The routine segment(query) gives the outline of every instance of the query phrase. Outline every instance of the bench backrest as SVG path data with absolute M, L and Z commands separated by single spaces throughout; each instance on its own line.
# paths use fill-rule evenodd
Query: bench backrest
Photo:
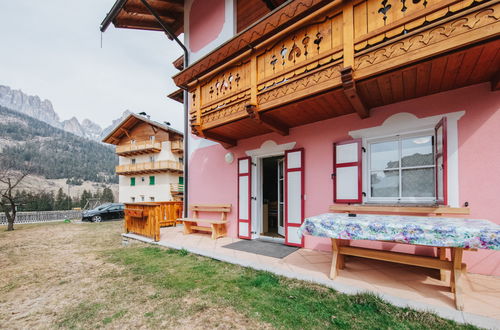
M 349 213 L 386 213 L 407 214 L 430 215 L 441 216 L 445 214 L 450 215 L 469 215 L 471 210 L 467 207 L 460 208 L 431 206 L 427 207 L 409 206 L 386 206 L 364 205 L 330 205 L 330 212 Z
M 231 204 L 191 204 L 190 208 L 191 208 L 193 216 L 193 218 L 198 218 L 199 216 L 198 212 L 220 212 L 221 214 L 221 220 L 227 220 L 227 213 L 231 212 Z

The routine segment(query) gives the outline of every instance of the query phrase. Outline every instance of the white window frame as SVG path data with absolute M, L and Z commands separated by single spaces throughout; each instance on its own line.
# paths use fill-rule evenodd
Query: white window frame
M 399 163 L 401 159 L 402 148 L 400 140 L 424 136 L 430 136 L 434 137 L 434 129 L 432 128 L 419 130 L 403 132 L 399 134 L 392 134 L 387 136 L 371 137 L 363 140 L 363 145 L 366 151 L 366 165 L 363 170 L 366 181 L 367 182 L 365 191 L 366 195 L 365 202 L 369 204 L 371 203 L 382 204 L 436 204 L 436 197 L 435 186 L 434 189 L 434 197 L 371 197 L 371 156 L 371 145 L 375 143 L 394 141 L 398 141 L 398 155 Z M 433 177 L 435 177 L 435 164 L 431 165 L 407 167 L 403 169 L 433 168 Z M 399 171 L 399 196 L 402 194 L 402 168 L 400 163 L 398 167 Z
M 354 139 L 361 138 L 363 141 L 363 145 L 366 149 L 366 140 L 376 136 L 381 137 L 395 135 L 401 132 L 410 132 L 418 130 L 433 129 L 443 117 L 447 117 L 447 146 L 448 150 L 447 165 L 448 205 L 451 207 L 460 207 L 459 184 L 459 163 L 458 156 L 459 152 L 458 141 L 458 121 L 466 114 L 466 110 L 461 110 L 454 112 L 444 113 L 427 117 L 418 117 L 412 113 L 404 112 L 399 112 L 392 115 L 385 119 L 380 125 L 348 131 L 349 136 Z M 366 153 L 363 151 L 363 192 L 367 192 L 367 188 L 366 168 Z M 363 203 L 366 203 L 366 197 L 363 197 Z

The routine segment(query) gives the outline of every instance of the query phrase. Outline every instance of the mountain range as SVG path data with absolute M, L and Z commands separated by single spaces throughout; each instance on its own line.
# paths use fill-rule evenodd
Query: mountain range
M 12 89 L 8 86 L 0 85 L 0 106 L 19 112 L 46 123 L 56 128 L 58 128 L 78 136 L 87 138 L 99 142 L 121 121 L 131 113 L 129 110 L 124 111 L 119 119 L 114 120 L 110 126 L 104 128 L 89 119 L 85 119 L 80 123 L 76 117 L 66 120 L 61 121 L 58 115 L 55 111 L 50 100 L 42 100 L 39 96 L 27 95 L 23 91 Z

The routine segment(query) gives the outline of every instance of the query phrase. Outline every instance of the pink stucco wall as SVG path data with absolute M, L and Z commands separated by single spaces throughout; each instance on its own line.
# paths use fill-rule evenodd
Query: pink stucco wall
M 490 92 L 488 83 L 468 87 L 373 109 L 369 118 L 362 120 L 355 114 L 340 117 L 298 127 L 291 129 L 289 136 L 283 136 L 273 133 L 239 141 L 236 147 L 229 150 L 235 154 L 235 158 L 246 156 L 245 151 L 258 148 L 267 140 L 272 140 L 279 144 L 297 142 L 296 147 L 303 147 L 305 151 L 305 193 L 307 197 L 305 204 L 305 217 L 326 213 L 333 200 L 333 190 L 330 176 L 332 172 L 332 142 L 349 138 L 348 131 L 381 125 L 391 115 L 401 112 L 411 113 L 420 118 L 458 111 L 465 111 L 465 115 L 458 121 L 459 167 L 459 187 L 460 205 L 467 201 L 471 209 L 471 218 L 484 218 L 500 224 L 500 92 Z M 237 237 L 237 162 L 228 165 L 224 160 L 224 155 L 229 151 L 218 145 L 197 149 L 190 157 L 190 203 L 229 203 L 233 205 L 233 210 L 229 217 L 229 236 Z M 471 272 L 493 275 L 500 275 L 500 253 L 483 250 L 476 252 L 465 252 L 465 260 Z M 434 253 L 429 248 L 409 246 L 388 243 L 380 244 L 369 245 L 387 249 L 425 254 Z M 328 239 L 306 236 L 305 247 L 313 249 L 330 250 L 330 243 Z M 355 242 L 360 246 L 367 242 Z
M 221 32 L 223 28 L 225 20 L 225 0 L 193 0 L 189 14 L 189 47 L 192 52 L 196 52 L 200 50 L 212 41 L 216 39 Z

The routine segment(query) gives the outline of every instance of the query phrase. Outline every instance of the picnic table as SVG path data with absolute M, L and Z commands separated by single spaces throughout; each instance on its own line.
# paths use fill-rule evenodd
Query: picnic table
M 317 216 L 306 218 L 298 232 L 300 236 L 307 234 L 331 239 L 333 252 L 330 278 L 335 279 L 339 269 L 344 269 L 344 255 L 356 256 L 437 269 L 441 271 L 442 280 L 444 280 L 446 270 L 451 271 L 450 288 L 455 294 L 456 307 L 460 310 L 464 309 L 461 294 L 461 278 L 467 268 L 462 262 L 463 249 L 481 249 L 500 250 L 500 226 L 489 221 L 463 218 L 368 214 L 325 213 Z M 429 257 L 349 246 L 349 240 L 365 240 L 391 242 L 437 247 L 439 252 L 439 257 Z M 451 260 L 446 259 L 446 248 L 451 249 Z

